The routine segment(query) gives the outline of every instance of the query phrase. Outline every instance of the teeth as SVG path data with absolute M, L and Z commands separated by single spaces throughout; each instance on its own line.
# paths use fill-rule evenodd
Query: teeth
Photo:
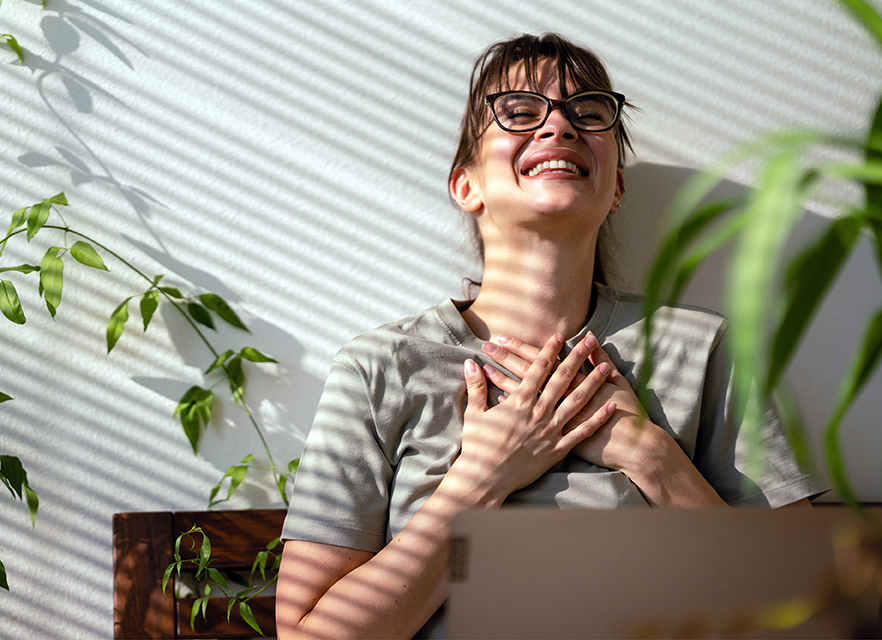
M 539 163 L 527 172 L 527 176 L 535 176 L 545 171 L 562 172 L 567 172 L 572 173 L 578 176 L 582 175 L 581 170 L 574 164 L 568 161 L 560 160 L 553 160 Z

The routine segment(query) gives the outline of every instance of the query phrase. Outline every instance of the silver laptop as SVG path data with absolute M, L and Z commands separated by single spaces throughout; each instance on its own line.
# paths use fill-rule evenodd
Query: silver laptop
M 855 632 L 851 623 L 831 614 L 816 616 L 800 624 L 809 608 L 830 594 L 835 585 L 834 538 L 847 536 L 861 520 L 846 507 L 827 506 L 813 509 L 770 510 L 764 509 L 623 509 L 611 511 L 565 511 L 530 508 L 464 512 L 454 521 L 451 565 L 452 581 L 447 613 L 447 631 L 450 638 L 664 638 L 691 637 L 846 637 Z M 851 603 L 861 608 L 860 615 L 878 623 L 878 597 Z M 874 509 L 875 518 L 882 519 L 882 511 Z

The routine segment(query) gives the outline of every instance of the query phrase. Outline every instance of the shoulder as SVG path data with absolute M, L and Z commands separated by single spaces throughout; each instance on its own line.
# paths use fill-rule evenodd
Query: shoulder
M 709 340 L 714 346 L 722 339 L 729 325 L 727 318 L 718 312 L 699 306 L 681 303 L 664 302 L 655 311 L 652 317 L 653 334 L 656 340 L 663 339 L 667 340 L 674 339 L 678 342 L 691 342 L 696 341 L 704 343 Z M 631 330 L 644 331 L 648 310 L 645 296 L 609 287 L 598 285 L 599 299 L 609 306 L 607 333 L 611 334 Z
M 440 344 L 448 344 L 452 342 L 448 328 L 443 321 L 443 317 L 450 311 L 446 308 L 454 306 L 451 300 L 411 316 L 379 326 L 352 339 L 341 348 L 334 358 L 333 363 L 362 373 L 370 371 L 384 370 L 394 363 L 411 362 L 422 359 Z

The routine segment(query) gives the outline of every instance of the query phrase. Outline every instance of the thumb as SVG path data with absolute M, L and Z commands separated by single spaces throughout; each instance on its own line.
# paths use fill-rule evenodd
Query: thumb
M 488 409 L 487 400 L 487 395 L 488 389 L 485 375 L 475 361 L 471 359 L 467 359 L 464 363 L 464 374 L 466 383 L 467 397 L 468 402 L 465 411 L 466 414 L 477 412 L 483 412 Z

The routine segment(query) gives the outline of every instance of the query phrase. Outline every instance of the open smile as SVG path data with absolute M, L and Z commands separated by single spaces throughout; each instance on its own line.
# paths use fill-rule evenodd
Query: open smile
M 565 160 L 553 160 L 549 161 L 544 161 L 534 166 L 525 173 L 526 176 L 531 177 L 547 173 L 566 173 L 573 174 L 580 177 L 583 175 L 582 170 L 573 163 Z
M 546 149 L 536 151 L 528 156 L 523 163 L 521 169 L 521 175 L 527 177 L 554 176 L 565 177 L 570 176 L 582 178 L 589 175 L 589 171 L 584 159 L 577 153 L 569 149 L 564 148 Z

